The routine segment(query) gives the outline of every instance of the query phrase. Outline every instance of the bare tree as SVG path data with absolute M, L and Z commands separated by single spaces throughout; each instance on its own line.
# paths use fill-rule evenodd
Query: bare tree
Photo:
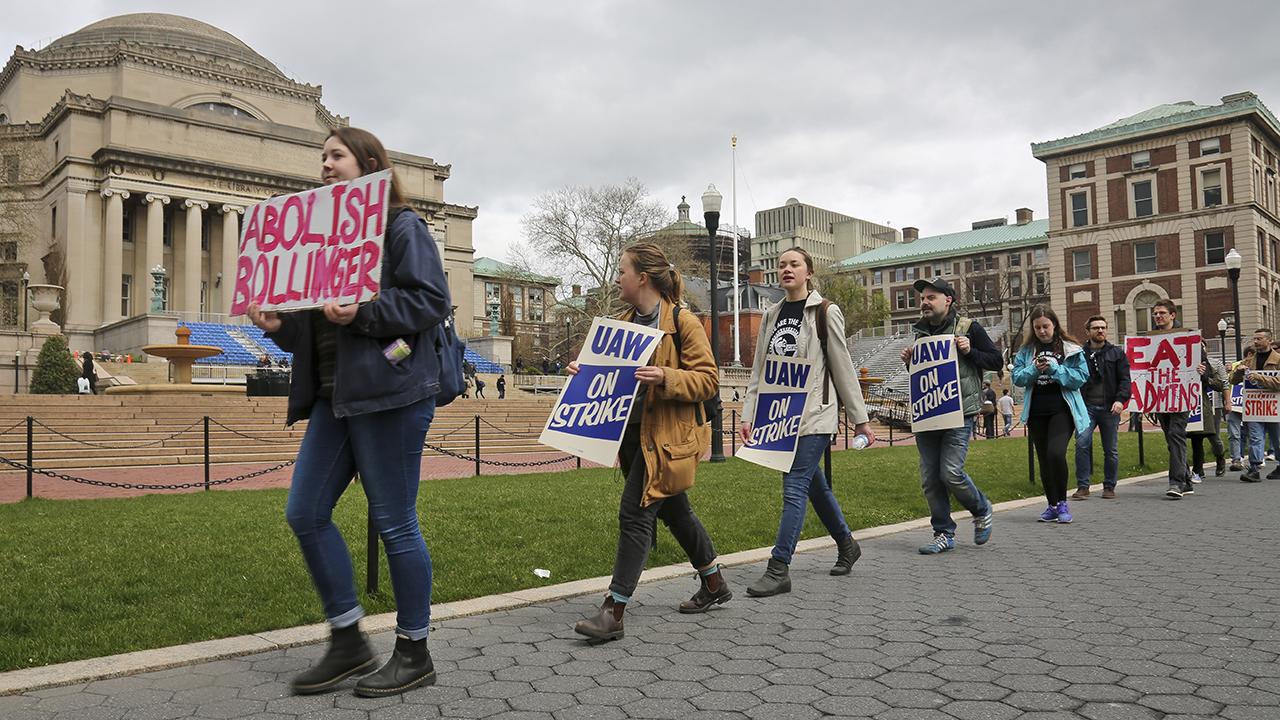
M 566 283 L 582 285 L 589 294 L 586 303 L 566 305 L 585 317 L 600 314 L 612 314 L 618 310 L 617 292 L 613 282 L 622 250 L 642 236 L 649 235 L 666 224 L 669 217 L 663 204 L 649 197 L 647 190 L 639 180 L 632 178 L 622 184 L 593 187 L 568 187 L 546 193 L 535 199 L 532 210 L 522 219 L 525 238 L 511 250 L 511 260 L 521 268 L 542 274 L 559 275 Z
M 822 296 L 840 307 L 845 317 L 845 333 L 851 334 L 867 328 L 879 326 L 890 316 L 888 303 L 882 294 L 871 294 L 855 274 L 834 272 L 827 270 L 819 269 L 816 278 Z

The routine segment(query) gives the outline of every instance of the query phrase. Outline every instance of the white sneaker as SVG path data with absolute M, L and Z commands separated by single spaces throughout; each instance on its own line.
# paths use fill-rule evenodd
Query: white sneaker
M 1191 473 L 1190 478 L 1190 482 L 1193 484 L 1201 484 L 1203 481 L 1203 477 L 1199 474 L 1195 473 Z

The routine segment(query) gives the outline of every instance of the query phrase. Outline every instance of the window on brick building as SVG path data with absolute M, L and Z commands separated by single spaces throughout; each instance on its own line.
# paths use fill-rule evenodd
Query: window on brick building
M 1018 297 L 1022 295 L 1022 277 L 1020 272 L 1013 272 L 1008 277 L 1008 281 L 1009 293 L 1011 297 Z
M 1069 179 L 1082 179 L 1087 177 L 1087 165 L 1084 163 L 1080 163 L 1069 166 Z
M 908 294 L 906 290 L 895 290 L 895 309 L 900 310 L 904 310 L 909 308 L 908 299 Z
M 1073 277 L 1076 281 L 1092 279 L 1091 266 L 1091 259 L 1089 250 L 1074 250 L 1072 254 Z
M 1048 277 L 1046 272 L 1038 271 L 1034 275 L 1034 284 L 1035 294 L 1040 295 L 1044 295 L 1048 293 Z
M 1225 244 L 1225 234 L 1221 232 L 1207 233 L 1205 236 L 1205 260 L 1206 264 L 1221 264 L 1225 262 L 1226 251 Z
M 1146 242 L 1139 242 L 1134 245 L 1134 267 L 1136 273 L 1147 273 L 1156 272 L 1158 268 L 1157 263 L 1157 253 L 1156 244 L 1153 240 Z
M 1220 138 L 1215 137 L 1200 141 L 1199 147 L 1201 156 L 1217 154 L 1221 153 Z
M 1131 155 L 1131 162 L 1132 168 L 1137 169 L 1150 167 L 1150 151 L 1142 151 L 1140 152 L 1136 152 Z
M 1011 253 L 1007 259 L 1007 267 L 1020 267 L 1022 258 L 1020 253 Z
M 1088 193 L 1083 191 L 1070 194 L 1071 214 L 1071 227 L 1082 227 L 1088 224 L 1089 211 L 1088 204 Z
M 873 270 L 873 284 L 878 285 L 883 284 L 883 270 Z
M 1201 177 L 1203 205 L 1206 207 L 1213 207 L 1222 204 L 1222 175 L 1221 170 L 1216 168 L 1202 172 Z
M 1154 215 L 1154 210 L 1152 190 L 1152 182 L 1149 180 L 1135 182 L 1131 184 L 1134 211 L 1135 217 L 1148 217 Z

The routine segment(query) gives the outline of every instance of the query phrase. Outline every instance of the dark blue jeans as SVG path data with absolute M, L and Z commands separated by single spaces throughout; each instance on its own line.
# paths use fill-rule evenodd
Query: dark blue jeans
M 1087 431 L 1078 435 L 1076 439 L 1075 457 L 1077 486 L 1083 488 L 1090 486 L 1093 464 L 1093 431 L 1096 426 L 1100 432 L 1104 455 L 1104 488 L 1115 488 L 1118 480 L 1118 436 L 1119 416 L 1111 413 L 1109 407 L 1088 405 L 1087 408 L 1090 425 Z
M 349 550 L 332 519 L 333 508 L 358 471 L 375 525 L 385 546 L 397 610 L 397 632 L 417 641 L 428 636 L 432 579 L 431 560 L 420 529 L 416 506 L 424 439 L 435 410 L 434 397 L 401 408 L 338 419 L 334 417 L 328 400 L 316 399 L 296 463 L 286 509 L 286 519 L 295 534 L 328 619 L 335 628 L 355 624 L 364 613 L 357 599 L 355 581 Z
M 781 518 L 772 557 L 789 565 L 803 528 L 808 501 L 812 503 L 815 510 L 830 535 L 839 542 L 851 533 L 841 509 L 828 483 L 822 468 L 824 452 L 830 441 L 830 435 L 819 434 L 802 436 L 798 440 L 792 467 L 782 478 L 783 501 Z
M 919 453 L 922 488 L 930 510 L 933 532 L 954 536 L 957 526 L 951 515 L 951 496 L 975 517 L 983 516 L 990 510 L 991 504 L 964 469 L 970 435 L 977 416 L 966 416 L 964 426 L 952 429 L 921 432 L 915 434 L 917 449 Z

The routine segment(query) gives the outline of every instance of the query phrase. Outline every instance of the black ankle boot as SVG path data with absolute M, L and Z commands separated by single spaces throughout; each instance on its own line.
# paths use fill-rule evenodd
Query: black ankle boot
M 595 616 L 575 623 L 575 632 L 596 641 L 603 641 L 619 639 L 624 636 L 623 614 L 625 610 L 625 603 L 616 603 L 611 595 L 605 597 L 604 602 Z
M 329 646 L 325 654 L 317 664 L 293 678 L 291 688 L 295 694 L 311 694 L 323 692 L 330 689 L 351 676 L 372 670 L 375 665 L 375 660 L 366 636 L 361 632 L 357 623 L 341 629 L 332 629 Z
M 791 582 L 789 578 L 789 565 L 775 558 L 770 557 L 766 569 L 761 578 L 747 588 L 747 595 L 755 597 L 765 597 L 791 592 Z
M 837 576 L 848 575 L 851 571 L 852 567 L 861 556 L 861 548 L 851 534 L 842 540 L 837 541 L 838 557 L 830 571 L 830 575 Z
M 434 684 L 436 677 L 432 660 L 427 647 L 427 639 L 412 640 L 397 633 L 395 646 L 391 656 L 385 665 L 376 672 L 360 679 L 355 686 L 355 694 L 362 697 L 381 697 L 399 694 L 420 686 Z
M 702 613 L 710 609 L 713 605 L 726 603 L 734 596 L 718 566 L 716 570 L 712 575 L 703 577 L 699 574 L 700 588 L 689 600 L 681 602 L 678 608 L 679 612 L 685 614 Z M 710 586 L 713 577 L 716 582 L 716 589 L 712 590 Z

